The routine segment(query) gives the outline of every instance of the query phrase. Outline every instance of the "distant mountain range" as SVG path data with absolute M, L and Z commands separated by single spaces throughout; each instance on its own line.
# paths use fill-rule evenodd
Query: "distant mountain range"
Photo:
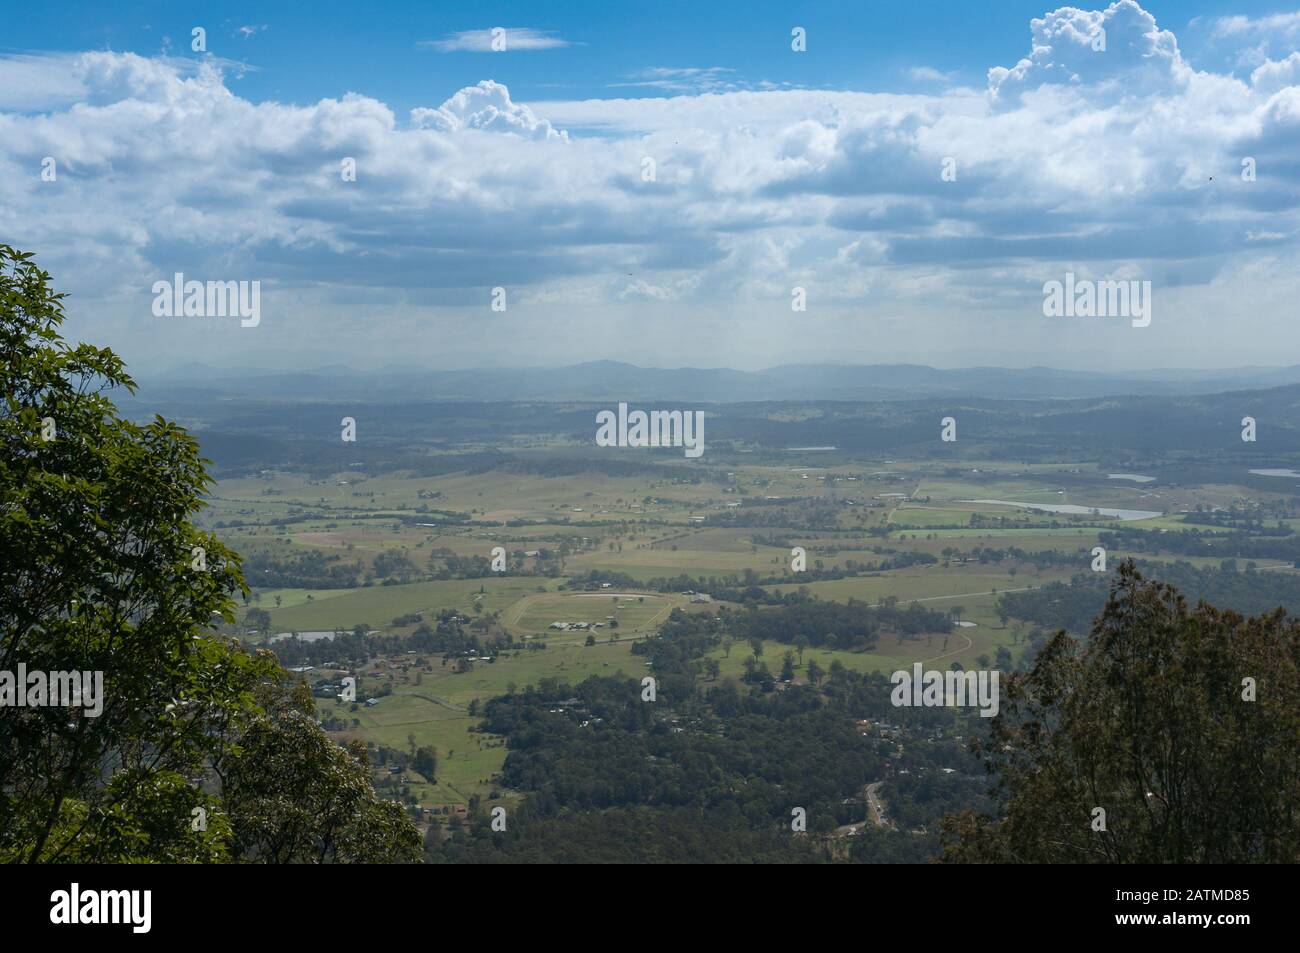
M 399 401 L 403 400 L 694 401 L 711 403 L 774 400 L 833 400 L 872 401 L 956 397 L 1014 399 L 1092 398 L 1108 396 L 1189 395 L 1269 388 L 1300 383 L 1300 365 L 1278 368 L 1251 367 L 1220 370 L 1161 370 L 1122 372 L 1080 372 L 1037 367 L 1020 369 L 985 367 L 945 370 L 913 364 L 860 365 L 792 364 L 752 372 L 721 368 L 645 368 L 613 361 L 598 361 L 557 368 L 491 368 L 447 371 L 400 367 L 368 372 L 337 365 L 305 371 L 225 370 L 195 363 L 139 378 L 155 396 L 308 400 Z

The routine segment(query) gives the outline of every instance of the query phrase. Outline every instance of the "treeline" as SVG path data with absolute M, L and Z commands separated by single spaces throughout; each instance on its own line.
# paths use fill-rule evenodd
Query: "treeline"
M 789 585 L 795 581 L 803 585 L 814 582 L 858 577 L 869 574 L 921 565 L 935 565 L 939 559 L 930 553 L 899 551 L 874 564 L 859 562 L 851 559 L 838 566 L 826 567 L 811 566 L 801 572 L 761 575 L 752 569 L 747 569 L 740 575 L 694 577 L 684 574 L 673 577 L 656 577 L 649 580 L 645 585 L 662 592 L 703 591 L 723 601 L 744 601 L 733 597 L 738 592 L 760 586 Z M 780 602 L 780 597 L 777 593 L 771 601 Z M 759 596 L 757 601 L 766 601 Z
M 1150 531 L 1119 527 L 1112 531 L 1099 533 L 1099 540 L 1104 547 L 1129 552 L 1218 558 L 1267 559 L 1282 559 L 1300 566 L 1300 535 L 1268 536 L 1261 538 L 1251 533 L 1241 532 L 1216 533 L 1197 530 L 1163 531 Z
M 417 581 L 484 578 L 502 574 L 493 572 L 490 559 L 477 555 L 460 555 L 449 549 L 440 548 L 432 550 L 423 569 L 403 549 L 387 549 L 375 555 L 368 569 L 361 560 L 347 561 L 340 554 L 286 547 L 282 553 L 268 548 L 252 552 L 244 559 L 244 569 L 257 588 L 294 588 L 313 589 L 354 588 L 373 585 L 399 585 Z M 513 576 L 537 576 L 554 578 L 560 575 L 564 552 L 543 547 L 531 558 L 520 548 L 509 553 L 506 574 Z
M 436 655 L 449 659 L 471 653 L 480 657 L 492 657 L 503 651 L 519 647 L 512 635 L 504 630 L 494 618 L 484 616 L 470 620 L 453 609 L 441 610 L 432 625 L 423 620 L 410 635 L 374 632 L 364 625 L 358 625 L 350 631 L 338 630 L 332 637 L 308 641 L 295 635 L 273 642 L 264 643 L 264 647 L 271 649 L 282 666 L 287 668 L 336 662 L 347 667 L 359 665 L 373 658 L 411 651 Z M 542 644 L 534 641 L 529 647 Z
M 764 609 L 753 607 L 737 612 L 721 609 L 723 624 L 729 633 L 746 640 L 760 639 L 795 645 L 802 644 L 814 647 L 858 651 L 872 648 L 883 633 L 908 637 L 929 633 L 946 633 L 952 630 L 952 621 L 944 614 L 913 602 L 904 607 L 892 602 L 875 607 L 861 601 L 850 599 L 847 603 L 831 602 L 808 598 Z
M 743 501 L 742 506 L 706 516 L 702 525 L 710 527 L 778 527 L 799 529 L 805 531 L 831 531 L 839 528 L 840 506 L 820 501 L 809 501 L 785 505 L 766 501 Z
M 921 565 L 935 565 L 939 559 L 930 553 L 900 551 L 875 564 L 860 563 L 854 560 L 846 560 L 842 566 L 818 568 L 814 565 L 803 572 L 762 575 L 750 568 L 739 575 L 697 577 L 684 574 L 672 577 L 654 577 L 647 580 L 638 580 L 624 573 L 595 569 L 569 579 L 569 588 L 580 589 L 608 584 L 612 587 L 623 587 L 663 592 L 705 592 L 718 601 L 780 604 L 790 601 L 790 593 L 769 592 L 758 587 L 787 585 L 797 582 L 802 586 L 815 582 L 857 577 L 869 574 Z
M 1181 591 L 1191 606 L 1201 600 L 1244 615 L 1258 615 L 1280 607 L 1288 608 L 1300 603 L 1300 578 L 1289 573 L 1261 572 L 1249 567 L 1240 572 L 1231 560 L 1220 566 L 1201 568 L 1186 562 L 1164 563 L 1138 562 L 1138 566 L 1147 577 L 1173 586 Z M 1056 582 L 1025 592 L 1005 593 L 999 598 L 998 608 L 1012 617 L 1035 623 L 1047 629 L 1064 629 L 1076 634 L 1087 633 L 1106 602 L 1111 575 L 1099 573 L 1081 573 L 1067 583 Z
M 731 864 L 770 863 L 813 863 L 826 860 L 818 842 L 796 837 L 772 824 L 754 831 L 728 809 L 665 808 L 631 805 L 595 812 L 550 811 L 530 798 L 511 817 L 508 832 L 492 833 L 487 813 L 476 809 L 467 823 L 452 817 L 449 838 L 442 840 L 440 825 L 432 827 L 425 841 L 425 860 L 430 863 L 536 863 L 708 863 Z
M 245 575 L 259 588 L 296 588 L 309 589 L 348 588 L 356 586 L 363 572 L 361 561 L 345 562 L 340 554 L 327 554 L 317 550 L 294 549 L 282 554 L 257 549 L 244 556 L 242 566 Z
M 1088 558 L 1078 552 L 1072 552 L 1049 549 L 1031 551 L 1012 546 L 1002 548 L 978 545 L 965 552 L 954 549 L 944 553 L 945 560 L 953 560 L 961 562 L 978 562 L 983 565 L 1012 562 L 1030 565 L 1040 569 L 1061 565 L 1078 564 Z

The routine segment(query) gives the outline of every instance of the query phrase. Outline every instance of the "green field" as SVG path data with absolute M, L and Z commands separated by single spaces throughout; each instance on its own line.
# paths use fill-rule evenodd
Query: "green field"
M 374 707 L 363 704 L 366 697 L 392 676 L 362 673 L 358 681 L 358 704 L 317 698 L 318 713 L 360 722 L 342 735 L 355 735 L 368 741 L 406 750 L 413 734 L 418 746 L 435 746 L 439 756 L 438 785 L 415 781 L 411 787 L 423 804 L 464 804 L 471 794 L 487 795 L 494 787 L 492 776 L 500 770 L 507 751 L 496 737 L 476 730 L 480 719 L 464 711 L 475 698 L 481 702 L 551 677 L 574 684 L 592 675 L 625 675 L 639 679 L 645 670 L 645 661 L 629 654 L 630 641 L 585 646 L 569 643 L 504 654 L 492 663 L 477 663 L 470 672 L 458 673 L 453 667 L 431 662 L 432 672 L 421 673 L 419 685 L 410 677 L 393 677 L 393 694 L 379 697 Z
M 519 632 L 545 636 L 548 642 L 586 637 L 587 631 L 560 631 L 547 628 L 554 622 L 572 622 L 603 623 L 604 627 L 594 633 L 601 641 L 613 636 L 626 637 L 647 629 L 666 618 L 672 608 L 685 602 L 683 597 L 645 593 L 610 594 L 601 592 L 530 594 L 514 605 L 505 615 L 506 624 Z M 608 625 L 611 617 L 619 623 L 615 628 Z
M 454 473 L 434 478 L 349 471 L 318 480 L 280 473 L 219 483 L 205 519 L 238 549 L 277 559 L 315 553 L 372 571 L 377 557 L 401 550 L 419 573 L 432 572 L 446 555 L 486 558 L 497 544 L 512 554 L 512 575 L 389 584 L 368 574 L 368 585 L 346 588 L 255 587 L 249 605 L 269 611 L 274 632 L 349 630 L 360 623 L 388 633 L 395 618 L 419 614 L 432 626 L 440 610 L 453 609 L 517 640 L 492 661 L 399 657 L 374 660 L 359 672 L 362 705 L 319 701 L 320 712 L 345 719 L 348 734 L 394 748 L 431 745 L 439 752 L 438 785 L 408 773 L 404 779 L 422 805 L 458 804 L 493 792 L 507 751 L 465 710 L 472 704 L 551 679 L 575 684 L 592 675 L 644 676 L 647 662 L 629 648 L 661 625 L 673 608 L 712 613 L 718 606 L 693 604 L 679 593 L 567 590 L 568 577 L 593 570 L 618 573 L 639 581 L 680 576 L 744 585 L 744 576 L 781 579 L 769 588 L 782 594 L 802 589 L 820 600 L 880 602 L 891 597 L 943 612 L 957 610 L 974 626 L 908 640 L 886 636 L 868 653 L 808 648 L 795 676 L 802 679 L 808 662 L 889 673 L 917 662 L 975 667 L 1005 646 L 1018 658 L 1025 648 L 1016 619 L 1004 625 L 995 610 L 998 594 L 1046 585 L 1087 570 L 1099 533 L 1117 525 L 1114 520 L 1060 516 L 963 500 L 992 499 L 1158 510 L 1166 515 L 1125 525 L 1177 531 L 1189 528 L 1179 515 L 1197 506 L 1227 506 L 1249 495 L 1245 487 L 1149 485 L 1111 481 L 1089 461 L 1049 465 L 987 460 L 956 476 L 948 464 L 895 461 L 883 466 L 734 465 L 720 482 L 592 474 L 555 477 L 510 472 Z M 790 572 L 790 545 L 805 546 L 810 567 L 870 566 L 906 554 L 927 553 L 938 562 L 818 582 L 804 582 Z M 742 677 L 750 646 L 739 642 L 713 651 L 723 679 Z M 542 563 L 513 557 L 520 550 L 549 553 L 551 576 L 518 574 Z M 1022 551 L 1025 559 L 962 560 L 975 548 Z M 747 518 L 770 497 L 784 500 L 785 517 Z M 768 641 L 761 659 L 778 674 L 786 645 Z M 599 629 L 555 631 L 553 622 L 602 623 Z M 1260 570 L 1294 572 L 1284 560 L 1258 560 Z M 700 519 L 740 517 L 740 525 L 702 525 Z M 783 523 L 806 513 L 817 519 L 815 527 Z M 1036 568 L 1039 553 L 1054 555 L 1054 563 Z M 1211 567 L 1220 561 L 1201 557 L 1190 562 Z
M 505 609 L 527 594 L 535 591 L 541 580 L 508 577 L 424 582 L 390 586 L 374 586 L 350 590 L 342 594 L 300 605 L 269 610 L 275 631 L 327 631 L 339 628 L 347 630 L 362 623 L 381 630 L 388 627 L 393 618 L 414 613 L 433 614 L 443 609 L 457 609 L 463 612 L 471 612 L 476 601 L 480 602 L 484 611 Z

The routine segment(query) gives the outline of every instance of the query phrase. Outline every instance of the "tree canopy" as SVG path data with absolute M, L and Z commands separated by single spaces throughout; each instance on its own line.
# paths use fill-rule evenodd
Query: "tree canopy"
M 947 819 L 946 859 L 954 861 L 1065 863 L 1211 863 L 1294 862 L 1300 851 L 1300 625 L 1280 610 L 1249 618 L 1202 602 L 1191 608 L 1173 586 L 1145 579 L 1131 561 L 1119 569 L 1108 599 L 1086 643 L 1059 631 L 1043 648 L 1031 670 L 1008 678 L 985 755 L 1003 803 L 997 818 L 966 813 Z
M 0 653 L 0 673 L 96 673 L 102 680 L 102 711 L 68 704 L 0 705 L 0 861 L 37 861 L 408 860 L 418 852 L 418 834 L 398 805 L 375 798 L 364 761 L 329 741 L 316 723 L 309 693 L 296 689 L 270 653 L 250 653 L 214 630 L 213 620 L 234 621 L 234 596 L 247 592 L 237 555 L 194 524 L 211 481 L 196 441 L 180 426 L 159 417 L 140 425 L 119 415 L 110 392 L 136 389 L 122 362 L 111 350 L 62 339 L 63 299 L 30 255 L 0 244 Z M 299 818 L 292 832 L 274 839 L 263 834 L 267 819 Z

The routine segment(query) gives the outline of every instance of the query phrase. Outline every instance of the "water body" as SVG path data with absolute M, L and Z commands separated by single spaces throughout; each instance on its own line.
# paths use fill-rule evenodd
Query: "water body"
M 1248 472 L 1255 475 L 1260 475 L 1274 477 L 1300 478 L 1300 472 L 1293 469 L 1252 469 Z
M 1088 507 L 1072 504 L 1044 504 L 984 499 L 978 500 L 961 500 L 957 502 L 990 505 L 999 505 L 1020 507 L 1043 512 L 1071 515 L 1098 515 L 1118 518 L 1123 521 L 1148 519 L 1163 516 L 1163 512 L 1103 507 Z
M 1147 475 L 1120 473 L 1112 473 L 1107 475 L 1109 479 L 1127 480 L 1139 483 L 1145 483 L 1154 482 L 1156 478 Z
M 301 641 L 306 642 L 312 642 L 321 641 L 327 639 L 333 639 L 336 634 L 334 630 L 328 631 L 304 631 L 296 633 Z M 268 640 L 273 642 L 280 641 L 292 638 L 294 633 L 290 632 L 282 632 L 273 636 Z
M 786 448 L 784 452 L 818 452 L 833 451 L 839 449 L 835 446 L 811 446 L 807 447 L 800 447 Z

